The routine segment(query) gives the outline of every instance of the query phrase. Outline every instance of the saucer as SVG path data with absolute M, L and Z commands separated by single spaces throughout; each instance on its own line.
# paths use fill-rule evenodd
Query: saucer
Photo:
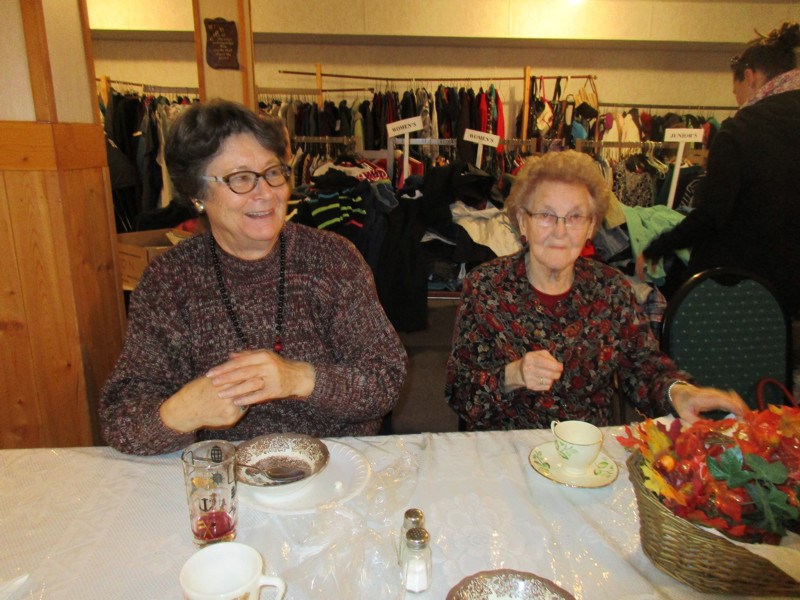
M 529 456 L 529 461 L 532 467 L 541 475 L 551 480 L 571 487 L 594 488 L 603 487 L 615 481 L 618 475 L 618 468 L 615 462 L 607 455 L 601 451 L 598 456 L 585 474 L 574 475 L 564 472 L 561 467 L 561 458 L 556 451 L 555 442 L 551 441 L 540 445 L 533 449 Z

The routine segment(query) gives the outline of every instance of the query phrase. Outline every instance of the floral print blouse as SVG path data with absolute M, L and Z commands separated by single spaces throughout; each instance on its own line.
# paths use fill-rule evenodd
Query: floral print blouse
M 613 424 L 613 400 L 618 395 L 647 416 L 666 414 L 671 408 L 666 397 L 668 384 L 676 380 L 691 380 L 689 375 L 679 371 L 673 361 L 661 352 L 646 319 L 638 307 L 631 286 L 616 269 L 590 259 L 580 258 L 576 261 L 574 284 L 567 296 L 549 309 L 540 301 L 527 276 L 524 249 L 515 254 L 498 258 L 479 266 L 468 274 L 463 287 L 462 301 L 457 313 L 451 354 L 448 361 L 445 395 L 448 403 L 465 422 L 467 430 L 547 428 L 552 420 L 579 419 L 601 426 Z M 528 352 L 546 349 L 565 366 L 562 375 L 547 392 L 535 392 L 525 388 L 505 392 L 505 366 Z

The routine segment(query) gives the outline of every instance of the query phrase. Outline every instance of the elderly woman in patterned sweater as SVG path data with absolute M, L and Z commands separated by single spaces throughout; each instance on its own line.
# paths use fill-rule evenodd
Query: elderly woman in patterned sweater
M 104 440 L 123 453 L 154 454 L 175 451 L 198 439 L 217 438 L 241 440 L 272 432 L 298 432 L 316 436 L 368 435 L 378 433 L 382 418 L 392 409 L 405 379 L 407 356 L 399 339 L 380 306 L 369 268 L 352 244 L 338 235 L 284 222 L 290 193 L 289 171 L 283 160 L 288 146 L 283 125 L 261 120 L 243 106 L 221 100 L 191 107 L 171 128 L 165 154 L 176 192 L 207 214 L 211 229 L 180 244 L 150 263 L 131 299 L 128 331 L 120 359 L 104 388 L 99 409 Z
M 703 412 L 717 408 L 740 415 L 748 408 L 736 394 L 691 385 L 691 375 L 679 371 L 674 363 L 661 352 L 629 284 L 619 270 L 580 256 L 582 249 L 603 219 L 610 199 L 606 184 L 590 157 L 574 151 L 552 152 L 528 161 L 518 176 L 505 207 L 512 223 L 523 235 L 524 250 L 486 263 L 470 272 L 464 283 L 462 301 L 457 314 L 451 354 L 447 364 L 446 399 L 470 430 L 534 428 L 547 427 L 553 419 L 581 419 L 601 426 L 612 423 L 612 397 L 617 393 L 649 416 L 674 412 L 691 423 Z

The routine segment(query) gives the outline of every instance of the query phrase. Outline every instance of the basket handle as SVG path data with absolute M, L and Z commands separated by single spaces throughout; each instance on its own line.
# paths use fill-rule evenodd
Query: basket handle
M 798 407 L 798 403 L 792 394 L 784 384 L 778 380 L 773 378 L 765 377 L 759 380 L 756 387 L 756 397 L 759 409 L 760 410 L 765 410 L 766 406 L 766 402 L 764 400 L 763 394 L 764 387 L 768 384 L 777 386 L 782 392 L 791 405 L 796 408 Z

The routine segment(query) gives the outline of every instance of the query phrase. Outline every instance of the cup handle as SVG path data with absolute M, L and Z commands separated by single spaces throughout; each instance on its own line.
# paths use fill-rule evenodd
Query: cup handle
M 286 584 L 282 578 L 274 576 L 261 576 L 259 583 L 259 587 L 268 586 L 272 586 L 277 588 L 276 600 L 282 600 L 286 592 Z
M 555 426 L 561 422 L 557 419 L 553 419 L 555 420 L 552 420 L 550 425 L 551 431 L 555 436 Z

